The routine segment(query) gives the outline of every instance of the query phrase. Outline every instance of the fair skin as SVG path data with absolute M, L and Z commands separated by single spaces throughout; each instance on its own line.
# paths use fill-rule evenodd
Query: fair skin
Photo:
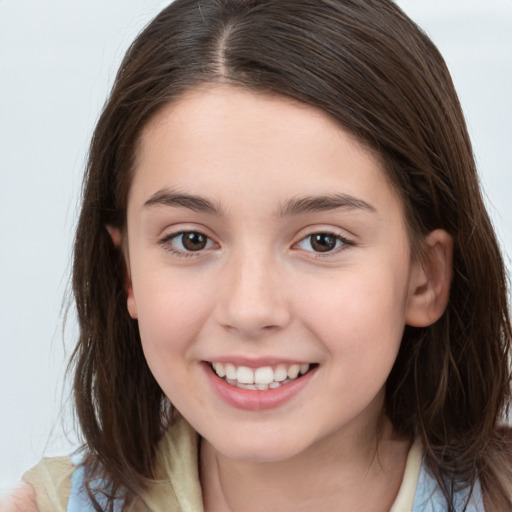
M 0 499 L 0 512 L 39 512 L 36 503 L 36 496 L 33 488 L 29 485 L 23 482 L 17 489 L 8 496 Z
M 421 264 L 412 258 L 401 202 L 386 178 L 376 158 L 320 110 L 283 98 L 221 85 L 192 91 L 157 114 L 142 132 L 128 204 L 127 235 L 123 241 L 128 269 L 128 310 L 138 320 L 144 352 L 152 372 L 171 402 L 202 436 L 200 471 L 207 512 L 277 510 L 319 510 L 388 510 L 397 494 L 410 441 L 396 437 L 383 412 L 385 383 L 395 359 L 405 324 L 426 325 L 438 319 L 446 304 L 450 275 L 451 238 L 441 230 L 429 234 L 427 263 Z M 236 385 L 259 374 L 273 376 L 275 389 L 241 389 Z M 277 384 L 280 367 L 293 373 L 283 384 Z M 294 375 L 293 366 L 302 365 L 303 376 Z M 225 382 L 229 366 L 238 373 Z
M 412 257 L 401 201 L 387 179 L 376 157 L 320 110 L 288 99 L 221 85 L 194 90 L 161 110 L 143 130 L 138 148 L 135 172 L 129 195 L 126 234 L 109 227 L 114 242 L 122 247 L 126 256 L 128 311 L 138 320 L 144 352 L 152 373 L 172 403 L 201 435 L 200 474 L 205 512 L 310 511 L 388 511 L 399 489 L 410 441 L 397 436 L 384 413 L 384 386 L 397 354 L 405 324 L 424 326 L 438 320 L 448 301 L 452 244 L 450 236 L 439 229 L 427 235 L 425 257 L 421 264 Z M 242 388 L 252 378 L 256 383 Z

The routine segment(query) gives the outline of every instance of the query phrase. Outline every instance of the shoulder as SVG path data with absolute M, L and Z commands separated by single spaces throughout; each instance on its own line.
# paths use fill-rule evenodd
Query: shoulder
M 0 502 L 0 512 L 39 512 L 37 506 L 36 501 L 35 492 L 32 486 L 26 483 L 22 483 L 16 490 Z
M 159 444 L 156 460 L 156 480 L 148 482 L 148 486 L 129 510 L 176 511 L 198 512 L 202 510 L 202 502 L 197 463 L 199 437 L 184 420 L 179 420 L 173 427 L 169 428 Z M 93 512 L 95 509 L 86 488 L 86 473 L 80 456 L 44 458 L 38 464 L 23 475 L 23 483 L 17 491 L 10 496 L 5 504 L 0 505 L 0 512 L 64 512 L 68 511 Z M 90 481 L 91 490 L 101 507 L 105 504 L 104 490 L 108 492 L 108 483 L 100 477 Z M 114 510 L 119 511 L 122 507 L 120 501 L 114 500 Z
M 23 475 L 23 483 L 19 490 L 19 494 L 15 499 L 24 500 L 27 504 L 27 508 L 22 510 L 44 512 L 62 512 L 66 511 L 67 504 L 71 489 L 71 480 L 75 467 L 70 457 L 56 457 L 52 458 L 44 458 L 38 464 Z M 13 512 L 23 509 L 12 508 Z M 5 509 L 9 511 L 12 509 Z
M 71 478 L 74 467 L 69 457 L 43 458 L 38 464 L 23 475 L 23 483 L 0 503 L 0 512 L 65 512 L 71 487 Z
M 511 510 L 512 498 L 512 428 L 508 426 L 502 426 L 497 429 L 494 437 L 490 441 L 485 454 L 485 463 L 482 475 L 484 493 L 484 498 L 488 512 L 507 510 Z
M 90 498 L 85 484 L 86 480 L 82 455 L 75 455 L 71 457 L 64 457 L 44 458 L 38 464 L 23 475 L 24 486 L 23 487 L 25 494 L 29 495 L 29 489 L 33 490 L 30 497 L 36 508 L 28 509 L 29 512 L 67 512 L 71 511 L 90 512 L 96 510 Z M 105 505 L 105 497 L 102 491 L 108 491 L 108 486 L 104 480 L 98 478 L 89 482 L 97 492 L 95 496 L 101 506 Z M 22 508 L 16 508 L 11 510 L 7 508 L 6 512 L 21 512 Z M 120 506 L 116 504 L 115 508 L 116 512 Z
M 423 460 L 420 472 L 412 512 L 449 512 L 449 510 L 471 512 L 485 512 L 484 501 L 480 481 L 476 481 L 473 486 L 463 485 L 451 482 L 448 479 L 445 483 L 447 491 L 451 498 L 451 504 L 449 504 L 446 497 L 437 480 Z

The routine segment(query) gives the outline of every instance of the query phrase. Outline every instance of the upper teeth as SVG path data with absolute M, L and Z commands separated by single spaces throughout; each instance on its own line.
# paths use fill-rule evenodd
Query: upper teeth
M 245 366 L 236 366 L 231 363 L 212 362 L 212 366 L 217 375 L 222 378 L 226 377 L 227 381 L 236 381 L 236 384 L 251 385 L 261 385 L 266 387 L 273 387 L 272 384 L 295 379 L 300 374 L 305 374 L 309 368 L 310 364 L 292 364 L 290 365 L 280 364 L 275 367 L 265 366 L 253 369 Z

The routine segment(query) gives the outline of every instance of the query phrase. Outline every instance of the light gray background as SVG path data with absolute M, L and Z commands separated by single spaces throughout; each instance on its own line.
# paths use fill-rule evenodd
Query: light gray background
M 44 455 L 68 453 L 75 442 L 64 380 L 65 361 L 72 347 L 76 332 L 72 311 L 64 335 L 62 309 L 69 283 L 70 249 L 78 207 L 79 191 L 89 137 L 124 51 L 136 34 L 167 2 L 146 0 L 0 0 L 0 376 L 0 494 L 4 493 L 18 481 L 23 472 Z M 451 70 L 467 118 L 491 212 L 505 249 L 512 254 L 512 203 L 510 199 L 512 158 L 512 0 L 400 0 L 399 4 L 432 37 L 443 53 Z

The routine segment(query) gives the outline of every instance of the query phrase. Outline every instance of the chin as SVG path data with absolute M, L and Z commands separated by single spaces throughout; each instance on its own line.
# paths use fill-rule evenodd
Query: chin
M 271 439 L 264 437 L 238 439 L 233 437 L 227 437 L 221 440 L 213 439 L 209 441 L 213 448 L 223 456 L 229 459 L 241 462 L 256 463 L 271 463 L 284 461 L 290 459 L 304 451 L 305 447 L 297 445 L 297 443 L 290 443 L 290 439 L 284 439 L 284 436 L 275 436 Z

